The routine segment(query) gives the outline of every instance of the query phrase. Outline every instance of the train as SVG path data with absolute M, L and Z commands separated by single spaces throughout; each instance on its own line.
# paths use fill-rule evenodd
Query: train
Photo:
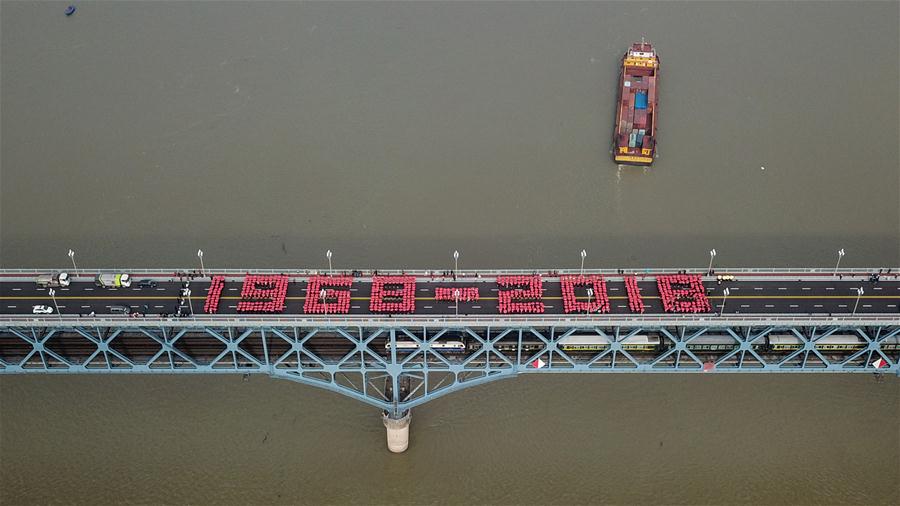
M 610 348 L 611 338 L 597 334 L 572 334 L 558 340 L 557 347 L 561 351 L 573 353 L 601 352 Z M 804 348 L 804 341 L 791 332 L 783 334 L 769 334 L 750 343 L 750 348 L 757 353 L 779 353 L 796 351 Z M 832 334 L 814 341 L 815 349 L 821 352 L 842 353 L 859 351 L 867 347 L 867 341 L 857 334 Z M 672 341 L 659 335 L 635 334 L 620 340 L 620 346 L 623 351 L 638 353 L 658 353 L 666 351 L 673 346 Z M 740 344 L 728 335 L 701 335 L 685 343 L 685 349 L 694 353 L 726 353 L 740 348 Z M 456 352 L 464 352 L 476 350 L 481 346 L 477 340 L 447 340 L 430 343 L 432 349 Z M 530 337 L 521 341 L 521 349 L 525 352 L 534 352 L 543 349 L 546 343 L 534 337 Z M 885 352 L 900 352 L 900 337 L 892 337 L 880 342 L 880 349 Z M 494 342 L 493 349 L 503 352 L 513 352 L 519 349 L 519 340 Z M 398 350 L 411 351 L 419 348 L 417 343 L 410 341 L 398 341 Z M 384 348 L 389 351 L 392 346 L 388 342 Z

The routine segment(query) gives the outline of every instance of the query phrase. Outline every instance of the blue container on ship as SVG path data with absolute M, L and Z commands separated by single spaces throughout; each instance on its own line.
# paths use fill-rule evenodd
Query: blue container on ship
M 647 109 L 647 95 L 646 91 L 636 92 L 635 99 L 635 109 L 642 110 Z

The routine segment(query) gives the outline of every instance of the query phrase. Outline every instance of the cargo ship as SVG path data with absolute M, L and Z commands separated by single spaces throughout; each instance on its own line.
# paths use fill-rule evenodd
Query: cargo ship
M 619 164 L 642 165 L 651 165 L 655 155 L 657 120 L 657 109 L 659 60 L 651 44 L 643 41 L 632 45 L 623 57 L 620 78 L 614 137 L 614 159 Z

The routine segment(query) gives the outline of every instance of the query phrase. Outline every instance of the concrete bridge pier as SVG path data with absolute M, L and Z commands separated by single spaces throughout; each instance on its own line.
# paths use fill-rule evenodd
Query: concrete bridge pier
M 397 413 L 385 411 L 383 414 L 383 422 L 386 429 L 387 445 L 389 450 L 394 453 L 401 453 L 407 450 L 409 442 L 409 427 L 411 420 L 411 410 L 396 412 Z

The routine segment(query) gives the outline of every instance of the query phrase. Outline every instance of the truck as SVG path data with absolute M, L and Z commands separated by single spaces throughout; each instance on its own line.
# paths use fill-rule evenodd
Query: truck
M 127 288 L 131 286 L 131 279 L 129 274 L 118 274 L 102 273 L 97 275 L 95 282 L 98 287 L 111 288 L 115 288 L 122 287 Z
M 69 275 L 65 272 L 59 272 L 57 273 L 42 274 L 37 277 L 36 281 L 37 287 L 67 287 L 70 283 Z

